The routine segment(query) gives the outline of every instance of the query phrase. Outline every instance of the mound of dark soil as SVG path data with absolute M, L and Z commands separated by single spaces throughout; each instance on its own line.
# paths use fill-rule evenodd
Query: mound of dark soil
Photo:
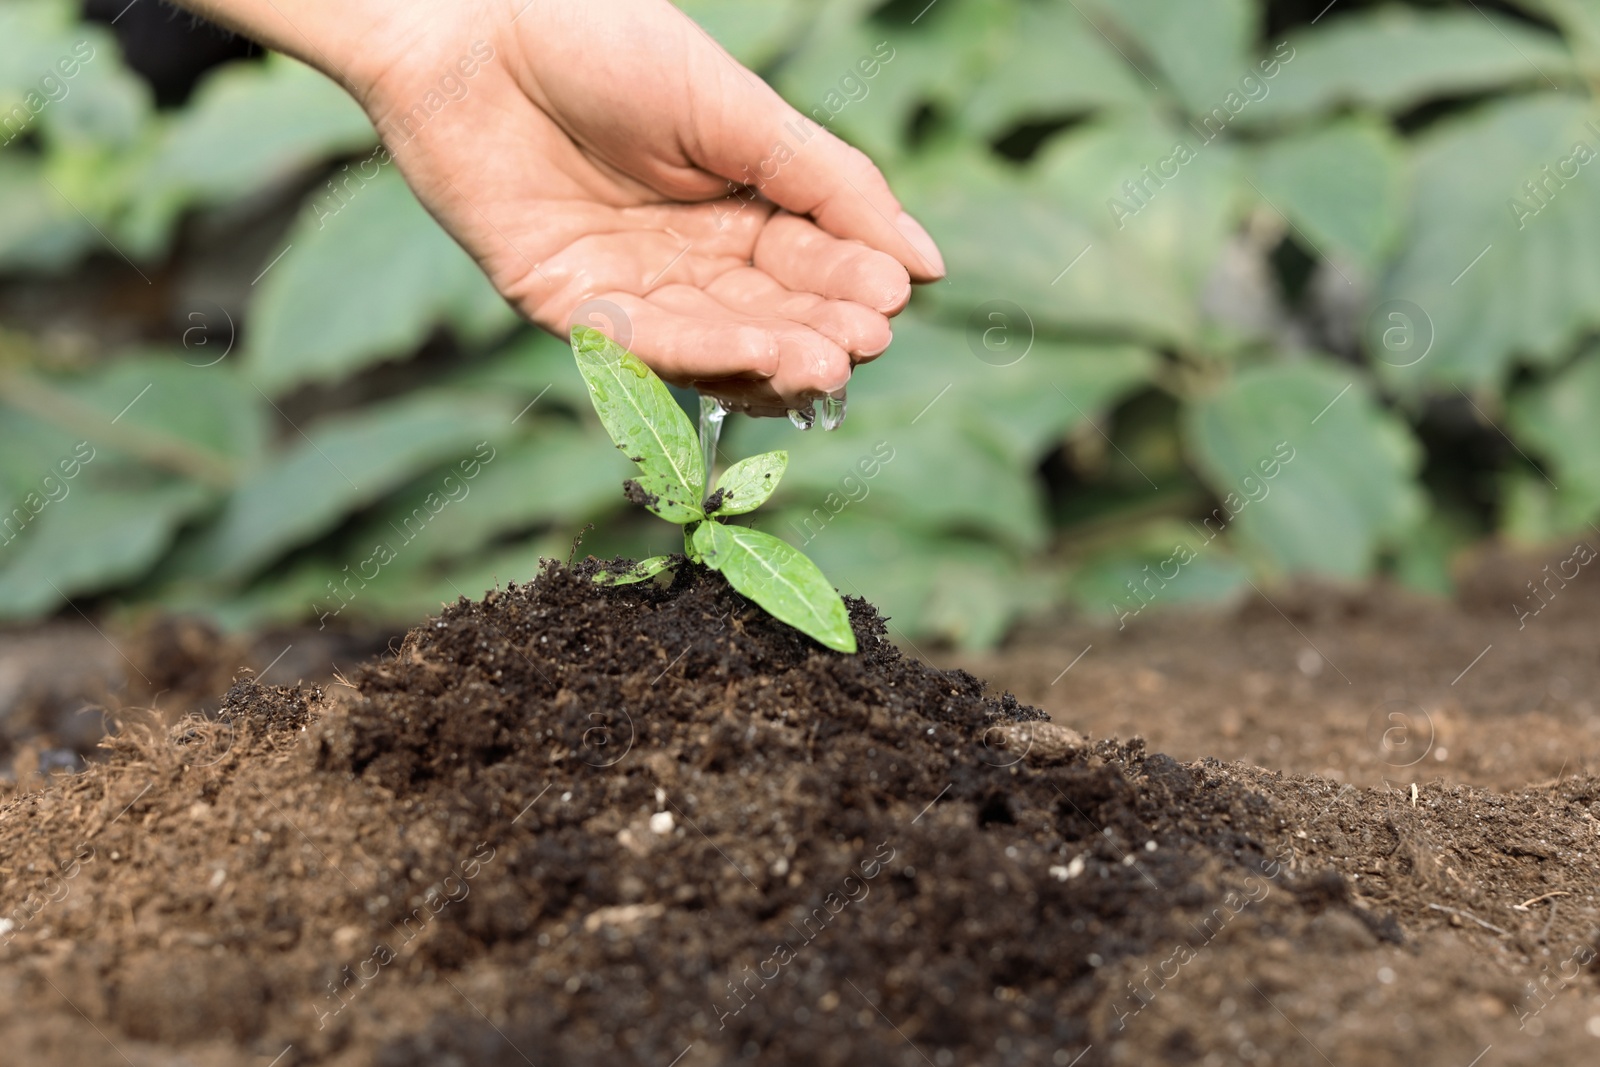
M 1410 893 L 1372 894 L 1373 872 L 1396 878 L 1434 860 L 1413 807 L 1368 808 L 1359 790 L 1147 754 L 1139 744 L 1091 743 L 961 671 L 941 672 L 900 655 L 868 604 L 849 604 L 861 654 L 833 654 L 735 596 L 718 576 L 685 566 L 670 585 L 596 589 L 585 572 L 551 565 L 533 584 L 453 606 L 341 685 L 324 689 L 235 684 L 215 721 L 192 720 L 165 734 L 132 727 L 108 741 L 111 758 L 0 808 L 0 1023 L 19 1062 L 42 1063 L 505 1064 L 1085 1064 L 1118 1060 L 1190 1062 L 1217 1048 L 1247 1059 L 1215 980 L 1219 971 L 1257 987 L 1256 1019 L 1321 955 L 1408 951 L 1404 917 L 1443 923 L 1466 906 L 1431 913 Z M 1461 789 L 1423 799 L 1465 825 L 1484 796 Z M 1388 1039 L 1368 1045 L 1362 1063 L 1423 1062 Z M 1581 811 L 1589 788 L 1570 781 L 1559 807 Z M 1504 870 L 1506 893 L 1550 880 Z M 1261 1062 L 1322 1062 L 1306 1048 Z M 1193 1001 L 1187 1016 L 1155 1010 Z

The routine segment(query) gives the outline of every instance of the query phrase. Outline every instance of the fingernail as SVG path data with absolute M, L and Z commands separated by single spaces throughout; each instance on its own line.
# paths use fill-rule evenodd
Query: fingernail
M 886 341 L 882 345 L 870 350 L 863 350 L 856 353 L 859 357 L 864 359 L 878 356 L 885 352 L 892 342 L 893 338 L 892 330 Z
M 923 227 L 907 213 L 902 211 L 897 220 L 896 225 L 898 230 L 932 274 L 942 277 L 946 274 L 944 262 L 935 242 Z

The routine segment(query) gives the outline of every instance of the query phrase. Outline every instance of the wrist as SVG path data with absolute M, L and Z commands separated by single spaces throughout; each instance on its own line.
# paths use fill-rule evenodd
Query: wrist
M 176 0 L 173 1 L 270 49 L 291 56 L 324 73 L 365 103 L 373 84 L 412 46 L 407 41 L 413 30 L 431 29 L 434 34 L 450 24 L 431 15 L 434 6 L 419 0 Z

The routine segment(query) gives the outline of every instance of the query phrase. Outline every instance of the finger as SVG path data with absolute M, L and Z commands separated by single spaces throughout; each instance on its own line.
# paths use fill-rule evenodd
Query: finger
M 647 299 L 616 291 L 602 296 L 620 309 L 624 321 L 609 332 L 666 380 L 679 385 L 729 378 L 765 381 L 774 394 L 792 406 L 842 388 L 850 377 L 850 359 L 843 349 L 806 326 L 783 320 L 739 319 L 694 287 L 674 286 Z
M 711 322 L 752 326 L 766 331 L 774 338 L 780 353 L 777 369 L 765 382 L 792 407 L 843 387 L 850 375 L 851 360 L 842 348 L 806 325 L 781 317 L 752 317 L 734 311 L 698 287 L 680 285 L 665 288 L 649 295 L 648 302 L 678 314 Z
M 649 302 L 684 315 L 697 316 L 714 321 L 753 323 L 772 330 L 785 331 L 794 326 L 810 329 L 848 354 L 848 348 L 806 321 L 774 309 L 760 307 L 756 301 L 749 302 L 748 310 L 734 307 L 706 290 L 695 287 L 679 285 L 664 288 L 649 295 Z M 794 299 L 804 302 L 815 309 L 818 318 L 828 319 L 828 307 L 855 307 L 864 314 L 887 322 L 867 309 L 854 305 L 828 301 L 804 294 L 787 294 Z M 775 283 L 771 283 L 774 289 L 781 293 L 785 292 Z M 831 360 L 831 351 L 823 357 Z
M 700 380 L 692 383 L 699 392 L 718 398 L 729 410 L 755 417 L 784 417 L 794 405 L 786 402 L 767 383 L 740 379 L 721 379 L 717 380 Z
M 815 150 L 807 151 L 809 145 L 801 147 L 788 167 L 781 169 L 773 180 L 759 187 L 765 196 L 786 209 L 814 218 L 823 229 L 837 237 L 858 240 L 897 259 L 918 282 L 935 281 L 946 275 L 943 257 L 930 234 L 900 206 L 881 172 L 864 153 L 825 130 L 815 127 Z
M 718 276 L 705 290 L 720 303 L 746 316 L 761 318 L 785 318 L 807 325 L 842 348 L 858 363 L 873 359 L 886 350 L 893 336 L 889 321 L 883 314 L 854 301 L 829 300 L 808 292 L 797 292 L 787 289 L 765 271 L 753 268 L 741 268 Z
M 823 229 L 837 237 L 860 241 L 897 259 L 918 282 L 942 279 L 946 269 L 936 244 L 921 225 L 905 212 L 879 169 L 861 152 L 799 113 L 763 83 L 757 90 L 731 92 L 711 98 L 717 103 L 704 111 L 691 148 L 697 164 L 731 181 L 753 186 L 769 199 L 792 212 L 814 218 Z
M 886 314 L 895 314 L 904 308 L 910 297 L 910 280 L 904 267 L 890 256 L 853 241 L 842 240 L 827 233 L 809 220 L 784 212 L 770 218 L 756 243 L 753 263 L 791 290 L 815 293 L 829 299 L 853 300 Z

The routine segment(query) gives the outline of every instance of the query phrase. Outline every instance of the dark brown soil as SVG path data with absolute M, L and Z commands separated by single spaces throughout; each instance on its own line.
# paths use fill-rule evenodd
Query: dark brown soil
M 1574 742 L 1567 767 L 1536 786 L 1476 752 L 1473 698 L 1396 690 L 1394 675 L 1415 666 L 1435 685 L 1454 645 L 1416 640 L 1407 665 L 1394 637 L 1449 618 L 1473 642 L 1473 610 L 1319 593 L 1249 605 L 1223 628 L 1179 620 L 1127 632 L 1052 631 L 1059 666 L 1036 644 L 1004 664 L 1026 698 L 1057 708 L 1054 722 L 959 670 L 938 671 L 896 651 L 870 606 L 850 604 L 861 654 L 843 657 L 770 620 L 704 572 L 685 568 L 672 585 L 598 590 L 579 572 L 553 566 L 532 584 L 452 607 L 340 684 L 291 688 L 240 681 L 213 718 L 127 727 L 89 769 L 11 796 L 0 826 L 0 1062 L 63 1064 L 718 1064 L 1426 1064 L 1591 1063 L 1600 1045 L 1596 886 L 1600 788 Z M 1411 750 L 1368 743 L 1369 725 L 1314 711 L 1343 699 L 1358 709 L 1371 692 L 1414 702 L 1447 759 L 1400 766 Z M 1589 626 L 1566 690 L 1592 700 L 1597 610 L 1580 605 L 1514 644 L 1532 662 Z M 1180 757 L 1220 752 L 1317 775 L 1149 754 L 1142 742 L 1084 741 L 1067 726 L 1095 728 L 1141 704 Z M 1328 656 L 1322 671 L 1302 652 L 1312 640 Z M 1097 646 L 1064 676 L 1058 673 L 1087 643 Z

